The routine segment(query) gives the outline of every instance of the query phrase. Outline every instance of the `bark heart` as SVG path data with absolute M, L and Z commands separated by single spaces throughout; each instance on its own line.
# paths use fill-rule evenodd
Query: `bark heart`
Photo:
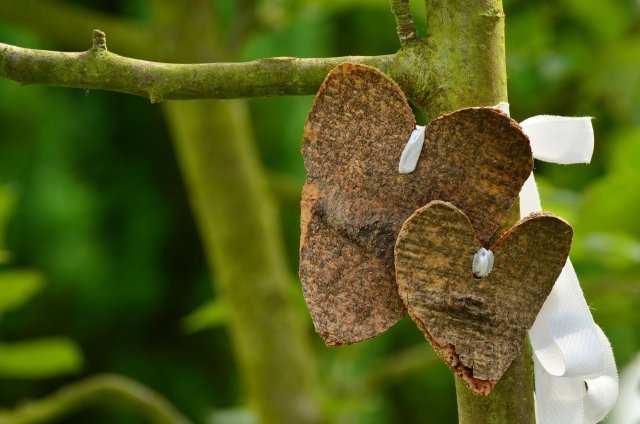
M 332 70 L 320 88 L 306 122 L 301 151 L 308 174 L 302 195 L 301 212 L 301 255 L 300 272 L 304 293 L 316 330 L 328 345 L 353 343 L 375 336 L 407 314 L 395 287 L 393 247 L 402 222 L 418 208 L 435 199 L 450 201 L 466 213 L 483 243 L 488 241 L 511 207 L 533 164 L 529 142 L 516 122 L 500 112 L 490 108 L 471 108 L 444 115 L 429 123 L 421 157 L 413 174 L 398 173 L 398 162 L 403 148 L 415 126 L 415 119 L 404 95 L 396 83 L 374 68 L 361 65 L 343 64 Z
M 489 248 L 494 256 L 493 268 L 487 276 L 478 279 L 472 272 L 473 256 L 483 245 L 478 239 L 470 222 L 463 212 L 448 202 L 434 201 L 414 213 L 402 226 L 395 249 L 396 263 L 396 276 L 399 292 L 410 315 L 441 357 L 472 391 L 487 396 L 523 346 L 528 329 L 532 326 L 539 311 L 549 294 L 567 259 L 573 234 L 570 225 L 561 219 L 547 213 L 532 214 L 517 223 Z

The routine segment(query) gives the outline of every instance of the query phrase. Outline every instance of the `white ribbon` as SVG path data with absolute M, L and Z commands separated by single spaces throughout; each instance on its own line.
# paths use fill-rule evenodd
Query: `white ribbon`
M 545 115 L 539 115 L 524 120 L 520 124 L 531 141 L 531 146 L 535 159 L 561 164 L 589 163 L 593 152 L 594 144 L 594 135 L 590 117 L 565 117 Z
M 536 393 L 537 424 L 595 424 L 604 418 L 614 406 L 618 392 L 618 380 L 614 356 L 609 342 L 599 326 L 594 322 L 571 261 L 568 260 L 529 333 L 534 355 L 534 365 Z M 530 118 L 521 123 L 523 131 L 529 137 L 534 158 L 550 162 L 565 164 L 590 162 L 594 146 L 593 128 L 589 117 L 566 117 L 541 115 Z M 424 127 L 416 127 L 402 154 L 399 166 L 400 173 L 408 173 L 414 170 L 421 151 L 424 138 Z M 520 209 L 521 217 L 543 210 L 534 177 L 532 172 L 520 191 Z M 493 107 L 509 115 L 509 103 L 503 102 Z
M 566 264 L 541 310 L 529 334 L 534 353 L 537 420 L 539 424 L 594 424 L 603 419 L 614 406 L 618 390 L 617 372 L 611 347 L 605 335 L 593 320 L 571 262 L 567 260 Z M 523 131 L 529 137 L 534 158 L 550 162 L 565 164 L 590 162 L 594 144 L 593 130 L 590 117 L 564 117 L 543 115 L 530 118 L 521 123 Z M 538 190 L 532 173 L 522 188 L 520 195 L 521 217 L 542 210 Z

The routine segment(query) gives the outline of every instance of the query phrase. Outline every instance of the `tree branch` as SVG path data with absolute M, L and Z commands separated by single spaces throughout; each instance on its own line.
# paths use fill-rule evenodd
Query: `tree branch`
M 340 63 L 351 62 L 372 65 L 384 71 L 393 63 L 394 55 L 365 57 L 353 56 L 330 58 L 272 58 L 240 63 L 176 64 L 143 61 L 116 55 L 97 45 L 94 38 L 94 46 L 86 52 L 69 53 L 22 48 L 0 43 L 0 75 L 23 84 L 41 84 L 76 88 L 110 90 L 148 97 L 155 103 L 165 99 L 190 99 L 213 98 L 220 99 L 258 97 L 281 95 L 303 95 L 315 93 L 329 71 Z M 99 30 L 93 34 L 102 34 Z
M 187 424 L 191 422 L 172 406 L 168 400 L 150 389 L 132 380 L 121 376 L 105 374 L 89 378 L 83 381 L 74 383 L 43 399 L 25 402 L 12 411 L 0 410 L 0 424 L 33 424 L 49 422 L 65 417 L 90 404 L 114 404 L 139 413 L 155 424 Z
M 397 31 L 402 47 L 412 41 L 418 39 L 418 36 L 411 12 L 409 0 L 390 0 L 391 9 L 396 18 L 397 26 Z

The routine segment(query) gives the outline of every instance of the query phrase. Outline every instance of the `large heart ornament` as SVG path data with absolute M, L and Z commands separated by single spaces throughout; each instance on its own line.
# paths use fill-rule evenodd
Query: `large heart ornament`
M 328 345 L 353 343 L 375 336 L 407 314 L 395 284 L 393 247 L 402 223 L 418 208 L 435 199 L 450 201 L 466 213 L 483 243 L 488 241 L 511 207 L 533 164 L 529 142 L 516 122 L 500 112 L 490 108 L 464 109 L 438 118 L 429 123 L 421 157 L 413 174 L 398 173 L 398 162 L 405 145 L 415 127 L 415 119 L 404 95 L 396 83 L 373 67 L 343 63 L 330 72 L 320 88 L 306 122 L 301 150 L 308 175 L 302 194 L 301 213 L 301 251 L 300 274 L 304 293 L 316 330 Z
M 532 326 L 539 311 L 549 294 L 567 259 L 573 234 L 570 225 L 561 219 L 547 213 L 532 214 L 518 222 L 490 247 L 494 257 L 493 266 L 489 274 L 481 278 L 476 277 L 471 269 L 474 256 L 482 246 L 468 218 L 457 208 L 449 203 L 436 200 L 416 211 L 402 226 L 395 249 L 396 261 L 396 275 L 399 292 L 410 315 L 441 357 L 472 391 L 487 396 L 523 346 L 528 329 Z

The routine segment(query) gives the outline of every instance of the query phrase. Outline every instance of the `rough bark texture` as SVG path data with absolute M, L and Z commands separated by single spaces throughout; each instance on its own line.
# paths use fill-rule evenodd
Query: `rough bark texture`
M 334 69 L 321 86 L 306 123 L 302 149 L 308 174 L 303 194 L 300 274 L 305 294 L 317 331 L 329 345 L 352 343 L 377 335 L 406 314 L 396 291 L 393 263 L 393 247 L 402 222 L 418 208 L 435 199 L 450 201 L 468 214 L 482 242 L 486 243 L 507 214 L 532 168 L 532 157 L 528 139 L 513 120 L 492 108 L 471 108 L 440 117 L 429 124 L 422 155 L 414 172 L 402 175 L 398 171 L 398 162 L 405 144 L 415 126 L 415 120 L 404 96 L 397 84 L 373 68 L 352 64 L 343 64 Z
M 474 255 L 481 246 L 467 217 L 451 203 L 435 201 L 413 213 L 403 226 L 396 246 L 396 274 L 400 294 L 411 316 L 421 329 L 439 355 L 465 383 L 475 393 L 487 396 L 520 351 L 527 334 L 563 267 L 569 252 L 572 236 L 571 227 L 561 219 L 546 213 L 533 214 L 520 221 L 501 237 L 491 248 L 495 260 L 492 271 L 483 278 L 474 277 L 471 266 Z

